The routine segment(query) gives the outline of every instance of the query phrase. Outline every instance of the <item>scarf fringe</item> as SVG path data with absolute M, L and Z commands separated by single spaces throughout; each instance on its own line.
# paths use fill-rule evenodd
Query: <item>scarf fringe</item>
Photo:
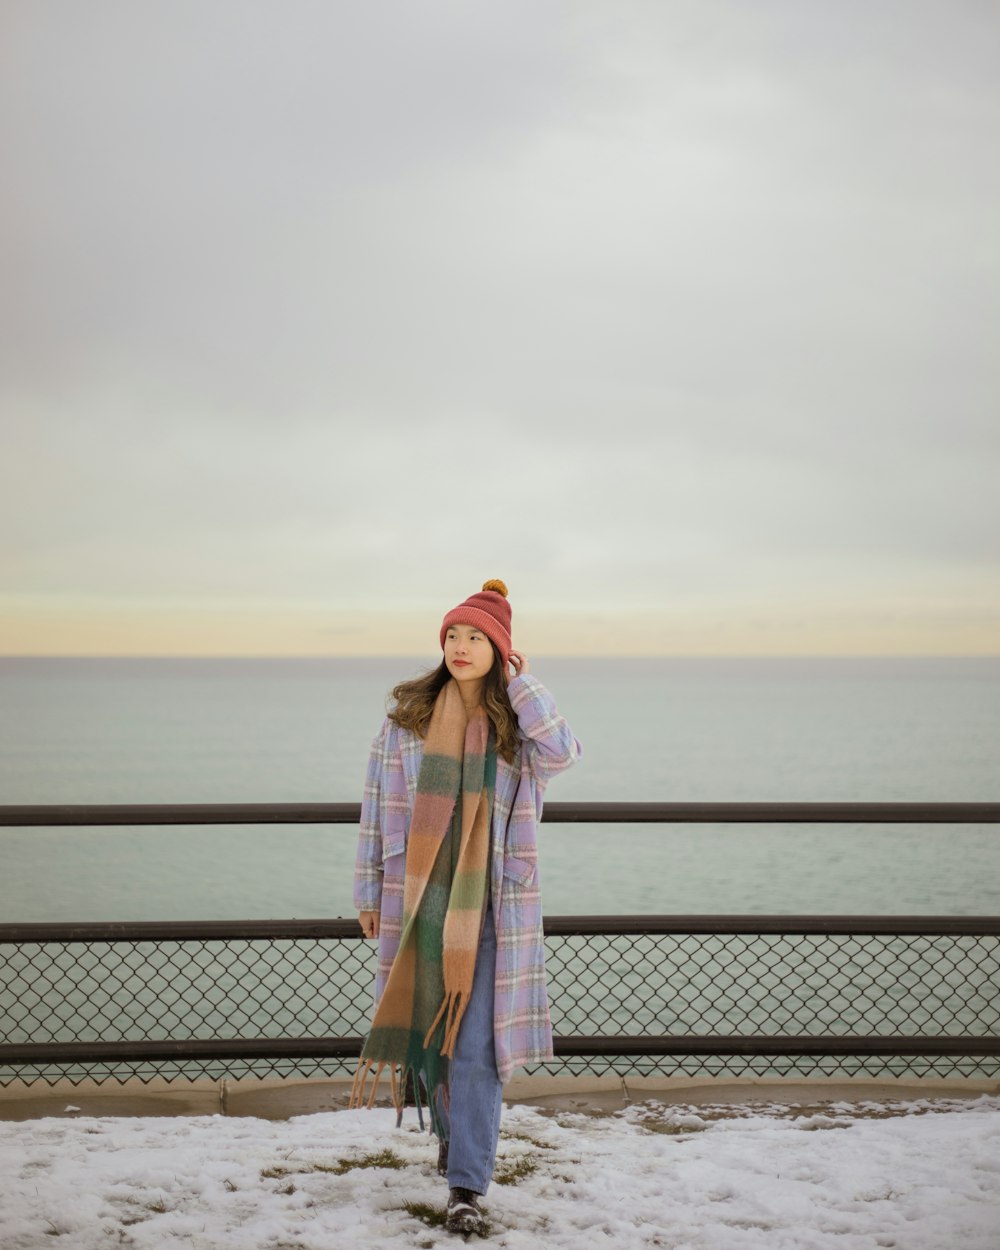
M 420 1131 L 424 1129 L 423 1104 L 421 1100 L 421 1084 L 419 1072 L 411 1066 L 396 1062 L 361 1059 L 354 1077 L 348 1101 L 348 1109 L 373 1109 L 383 1071 L 389 1068 L 391 1100 L 397 1116 L 396 1127 L 401 1127 L 404 1110 L 407 1079 L 412 1077 L 414 1097 Z M 446 1112 L 450 1105 L 450 1092 L 446 1081 L 440 1084 Z M 432 1107 L 427 1105 L 432 1120 L 428 1131 L 433 1131 L 438 1118 Z M 366 1087 L 370 1076 L 374 1078 L 365 1102 Z
M 397 1085 L 395 1068 L 399 1065 L 385 1061 L 377 1061 L 370 1059 L 363 1059 L 358 1064 L 348 1101 L 348 1109 L 359 1109 L 364 1105 L 369 1109 L 373 1108 L 382 1074 L 385 1068 L 389 1066 L 392 1093 L 394 1105 L 397 1105 Z M 365 1103 L 365 1089 L 370 1075 L 374 1076 L 367 1103 Z
M 468 1003 L 468 996 L 461 990 L 453 990 L 446 994 L 444 1001 L 426 1035 L 424 1041 L 425 1049 L 429 1047 L 432 1036 L 439 1025 L 444 1019 L 443 1036 L 439 1052 L 444 1056 L 453 1057 L 458 1031 Z

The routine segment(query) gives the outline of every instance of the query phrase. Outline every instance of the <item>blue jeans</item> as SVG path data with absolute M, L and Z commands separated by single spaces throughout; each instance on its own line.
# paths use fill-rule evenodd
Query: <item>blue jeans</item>
M 439 1097 L 438 1108 L 449 1142 L 447 1179 L 449 1188 L 463 1187 L 484 1195 L 492 1179 L 502 1110 L 502 1085 L 497 1072 L 494 1039 L 494 997 L 496 938 L 492 905 L 488 899 L 483 931 L 478 949 L 471 997 L 461 1022 L 449 1071 L 449 1108 Z

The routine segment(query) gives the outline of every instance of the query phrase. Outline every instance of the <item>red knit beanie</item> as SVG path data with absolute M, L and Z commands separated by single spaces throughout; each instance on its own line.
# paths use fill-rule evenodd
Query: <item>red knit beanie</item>
M 508 662 L 512 645 L 511 632 L 511 608 L 507 598 L 507 587 L 500 579 L 491 579 L 484 583 L 482 591 L 474 594 L 445 615 L 440 632 L 440 644 L 443 651 L 447 628 L 452 624 L 461 623 L 478 627 L 495 643 L 499 650 L 505 667 Z

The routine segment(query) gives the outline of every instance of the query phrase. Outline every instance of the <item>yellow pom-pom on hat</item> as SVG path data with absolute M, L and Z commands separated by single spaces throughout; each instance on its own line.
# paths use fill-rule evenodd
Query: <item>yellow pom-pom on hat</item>
M 511 632 L 511 608 L 507 598 L 508 591 L 505 583 L 499 579 L 490 579 L 484 583 L 482 591 L 475 593 L 444 616 L 440 632 L 440 644 L 443 651 L 447 629 L 450 625 L 464 623 L 481 629 L 498 647 L 506 666 L 512 645 Z

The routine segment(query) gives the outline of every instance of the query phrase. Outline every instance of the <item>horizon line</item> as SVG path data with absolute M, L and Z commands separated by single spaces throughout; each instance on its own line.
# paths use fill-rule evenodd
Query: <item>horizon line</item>
M 683 659 L 715 660 L 750 659 L 812 660 L 821 659 L 1000 659 L 1000 652 L 928 652 L 924 653 L 892 652 L 855 653 L 851 652 L 786 653 L 764 652 L 645 652 L 622 654 L 607 652 L 580 653 L 536 652 L 538 659 L 569 659 L 573 660 L 606 659 L 616 660 Z M 324 660 L 397 659 L 427 661 L 424 654 L 405 652 L 395 653 L 375 652 L 371 653 L 313 653 L 309 654 L 263 653 L 246 654 L 234 653 L 0 653 L 0 660 L 33 659 L 116 660 Z

